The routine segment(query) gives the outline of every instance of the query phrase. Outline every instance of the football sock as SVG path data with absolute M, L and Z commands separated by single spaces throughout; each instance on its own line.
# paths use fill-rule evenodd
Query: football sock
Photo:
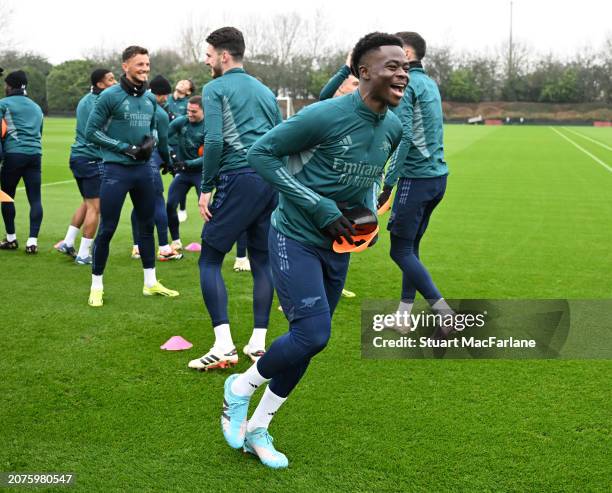
M 214 327 L 229 323 L 229 319 L 227 311 L 228 304 L 226 287 L 223 278 L 221 270 L 225 253 L 215 249 L 206 243 L 202 241 L 202 249 L 199 260 L 200 278 L 200 284 L 205 304 L 211 318 Z
M 232 384 L 231 391 L 238 396 L 251 396 L 257 389 L 260 386 L 268 381 L 268 379 L 264 378 L 259 372 L 257 368 L 257 363 L 255 363 L 245 372 L 239 375 Z
M 6 237 L 7 241 L 15 241 L 17 238 L 16 234 L 9 234 L 7 233 Z
M 428 271 L 416 254 L 414 241 L 399 237 L 391 233 L 391 243 L 390 256 L 402 271 L 403 276 L 402 281 L 402 294 L 401 299 L 413 299 L 416 290 L 427 300 L 439 300 L 442 296 L 433 281 Z
M 144 276 L 144 283 L 147 288 L 151 288 L 153 286 L 157 283 L 155 268 L 145 268 L 144 270 L 143 268 Z
M 92 280 L 91 289 L 103 289 L 103 276 L 101 275 L 92 275 Z
M 403 327 L 407 328 L 412 326 L 412 323 L 410 317 L 413 308 L 414 302 L 413 300 L 407 301 L 409 300 L 402 300 L 399 304 L 397 311 L 399 315 L 399 321 L 402 326 Z
M 89 256 L 90 256 L 90 252 L 91 244 L 93 243 L 93 239 L 89 239 L 82 236 L 78 253 L 78 257 L 85 258 Z
M 215 339 L 214 347 L 224 352 L 230 351 L 235 347 L 231 336 L 230 325 L 226 323 L 214 327 Z
M 252 349 L 262 350 L 265 349 L 265 341 L 267 330 L 266 328 L 254 328 L 248 344 Z
M 166 245 L 160 246 L 159 249 L 160 253 L 164 254 L 168 254 L 171 253 L 172 249 L 171 248 L 167 243 Z
M 454 311 L 443 298 L 440 298 L 431 305 L 433 310 L 437 313 L 442 315 L 446 315 L 448 314 L 452 315 L 455 313 Z
M 31 237 L 29 237 L 26 242 L 26 246 L 37 246 L 37 238 Z
M 251 269 L 251 273 L 253 277 L 253 327 L 260 328 L 264 328 L 268 326 L 270 311 L 274 293 L 269 256 L 268 250 L 249 249 L 249 257 Z
M 287 398 L 280 397 L 275 394 L 267 387 L 256 409 L 247 424 L 247 431 L 250 432 L 258 428 L 267 428 L 275 414 Z
M 70 247 L 74 246 L 75 241 L 77 236 L 79 232 L 79 228 L 71 225 L 68 228 L 64 241 L 65 244 Z

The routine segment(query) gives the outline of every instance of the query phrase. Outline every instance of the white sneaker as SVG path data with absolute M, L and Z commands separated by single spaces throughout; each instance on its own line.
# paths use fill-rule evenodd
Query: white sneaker
M 243 353 L 250 358 L 253 363 L 256 363 L 265 353 L 265 349 L 256 349 L 248 344 L 243 348 Z
M 131 256 L 132 259 L 140 259 L 139 247 L 137 246 L 133 246 Z
M 186 221 L 188 216 L 187 213 L 187 211 L 185 210 L 178 209 L 178 218 L 180 223 L 182 223 Z
M 176 251 L 180 251 L 184 248 L 180 239 L 177 240 L 173 240 L 170 246 L 171 246 L 172 249 Z
M 237 257 L 235 261 L 233 269 L 237 272 L 251 271 L 250 263 L 248 257 Z
M 192 360 L 188 363 L 188 367 L 196 370 L 205 371 L 213 369 L 232 367 L 238 363 L 238 355 L 236 349 L 234 348 L 228 352 L 224 352 L 213 346 L 207 353 L 200 358 Z

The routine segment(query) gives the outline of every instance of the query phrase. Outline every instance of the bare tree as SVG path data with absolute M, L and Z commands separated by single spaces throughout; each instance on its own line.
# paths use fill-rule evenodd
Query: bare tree
M 208 36 L 210 29 L 200 21 L 193 18 L 189 23 L 184 24 L 179 33 L 179 45 L 180 53 L 185 60 L 189 63 L 200 63 L 204 58 L 206 46 L 206 37 Z
M 6 0 L 0 0 L 0 51 L 7 49 L 12 45 L 11 33 L 10 28 L 11 18 L 13 14 L 13 11 L 9 4 Z

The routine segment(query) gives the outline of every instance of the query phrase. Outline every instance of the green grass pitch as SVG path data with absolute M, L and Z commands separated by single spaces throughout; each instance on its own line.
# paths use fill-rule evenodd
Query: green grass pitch
M 223 382 L 229 372 L 196 373 L 185 368 L 188 360 L 206 352 L 212 341 L 212 329 L 200 295 L 197 255 L 188 253 L 181 262 L 157 264 L 159 279 L 182 294 L 176 299 L 143 298 L 141 263 L 130 259 L 129 200 L 113 243 L 105 277 L 105 307 L 95 310 L 86 306 L 91 270 L 74 264 L 51 248 L 64 235 L 71 214 L 80 201 L 67 164 L 75 121 L 67 119 L 47 119 L 44 140 L 43 191 L 44 214 L 39 255 L 32 257 L 22 253 L 27 233 L 27 208 L 24 191 L 17 192 L 17 233 L 22 245 L 18 252 L 0 252 L 1 353 L 0 364 L 0 471 L 69 471 L 77 474 L 76 492 L 153 491 L 610 491 L 610 361 L 449 361 L 427 360 L 373 361 L 360 359 L 360 301 L 365 298 L 398 298 L 401 274 L 389 258 L 386 234 L 375 248 L 353 257 L 346 287 L 358 293 L 357 299 L 342 299 L 334 318 L 332 338 L 327 349 L 315 358 L 306 375 L 270 427 L 276 446 L 290 458 L 289 470 L 273 472 L 224 443 L 219 426 Z M 483 127 L 449 126 L 446 131 L 447 156 L 451 171 L 446 199 L 435 213 L 420 252 L 446 298 L 611 298 L 612 173 L 547 127 Z M 233 254 L 228 256 L 223 272 L 229 289 L 232 332 L 240 350 L 251 330 L 251 275 L 232 272 Z M 612 165 L 612 129 L 576 128 L 559 130 L 608 165 Z M 189 220 L 181 225 L 183 243 L 199 240 L 201 225 L 193 192 L 188 199 Z M 162 352 L 158 346 L 177 333 L 195 343 L 190 352 Z M 286 331 L 286 323 L 274 303 L 268 341 Z M 243 357 L 236 370 L 249 367 Z

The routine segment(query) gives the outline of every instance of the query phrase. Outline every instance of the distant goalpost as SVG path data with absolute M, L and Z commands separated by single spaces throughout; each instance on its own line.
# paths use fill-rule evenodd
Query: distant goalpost
M 278 96 L 277 99 L 280 108 L 284 119 L 291 117 L 294 113 L 292 98 L 288 96 Z

